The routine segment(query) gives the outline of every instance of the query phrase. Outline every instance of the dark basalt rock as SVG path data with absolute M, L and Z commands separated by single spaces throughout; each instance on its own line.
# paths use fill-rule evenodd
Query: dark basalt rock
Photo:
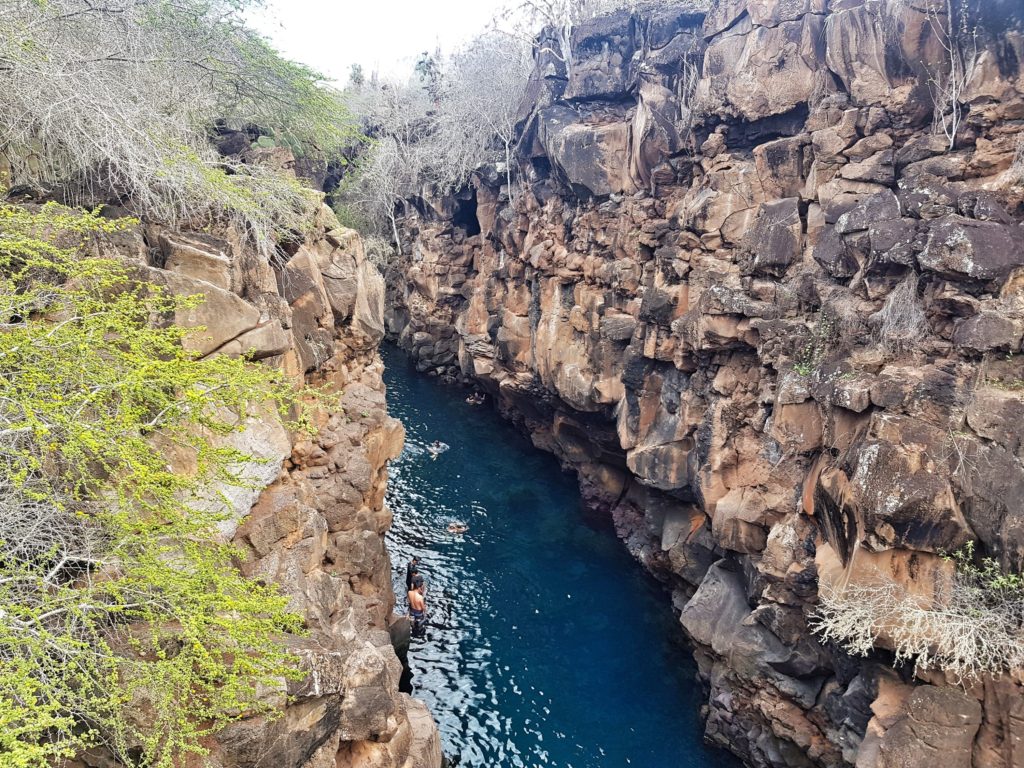
M 995 311 L 984 311 L 975 316 L 960 321 L 956 324 L 952 339 L 955 346 L 969 353 L 980 354 L 993 351 L 1001 351 L 1011 353 L 1019 351 L 1024 333 L 1024 322 L 1019 318 L 1008 317 Z
M 909 701 L 922 684 L 908 669 L 883 674 L 893 655 L 880 646 L 869 661 L 819 646 L 808 624 L 825 587 L 885 579 L 919 595 L 934 595 L 947 553 L 971 540 L 1010 567 L 1024 562 L 1024 463 L 1020 438 L 1024 328 L 1024 189 L 1006 171 L 1014 161 L 1016 121 L 1024 120 L 1020 12 L 1002 0 L 967 5 L 979 28 L 979 65 L 962 98 L 967 117 L 955 142 L 932 132 L 931 84 L 947 62 L 924 5 L 842 2 L 718 0 L 703 15 L 686 2 L 660 3 L 581 26 L 568 65 L 541 52 L 522 113 L 523 135 L 516 158 L 524 183 L 512 203 L 499 197 L 486 168 L 476 182 L 482 235 L 458 244 L 445 234 L 452 224 L 411 217 L 401 224 L 426 257 L 397 264 L 389 289 L 394 335 L 426 367 L 472 379 L 580 476 L 588 504 L 611 515 L 629 550 L 672 589 L 707 685 L 707 736 L 760 767 L 914 765 L 938 760 L 928 738 L 974 768 L 1010 765 L 1023 722 L 1002 716 L 995 693 L 964 693 L 985 711 L 975 729 L 939 725 L 930 690 L 916 722 Z M 949 704 L 973 723 L 975 710 L 958 698 Z M 1024 689 L 1008 682 L 998 701 Z
M 929 226 L 927 243 L 918 258 L 922 269 L 932 271 L 947 278 L 999 285 L 1009 277 L 1011 271 L 1024 265 L 1024 231 L 1020 226 L 987 221 L 976 221 L 956 215 L 947 215 L 936 220 Z
M 789 198 L 775 202 L 762 204 L 752 228 L 741 246 L 749 259 L 744 267 L 744 274 L 781 277 L 800 256 L 802 249 L 802 227 L 798 198 Z
M 828 228 L 814 247 L 813 258 L 832 276 L 840 280 L 845 280 L 856 274 L 859 269 L 859 263 L 847 245 L 845 239 L 833 228 Z

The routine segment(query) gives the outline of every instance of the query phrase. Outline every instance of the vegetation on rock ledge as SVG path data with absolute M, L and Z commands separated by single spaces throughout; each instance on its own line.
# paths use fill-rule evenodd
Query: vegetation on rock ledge
M 310 194 L 279 168 L 262 164 L 246 142 L 220 154 L 213 145 L 217 130 L 259 135 L 306 157 L 339 157 L 354 131 L 338 93 L 310 69 L 284 59 L 244 23 L 243 13 L 252 0 L 111 0 L 100 4 L 77 0 L 9 0 L 0 7 L 0 186 L 35 188 L 71 205 L 118 202 L 134 213 L 167 223 L 185 221 L 196 227 L 214 221 L 230 221 L 265 254 L 272 251 L 279 231 L 297 227 L 311 208 Z
M 37 211 L 0 206 L 0 750 L 5 768 L 38 768 L 100 744 L 129 764 L 166 768 L 188 753 L 202 753 L 201 738 L 231 720 L 270 707 L 267 691 L 281 691 L 294 666 L 273 637 L 301 626 L 274 590 L 244 579 L 234 566 L 235 549 L 218 541 L 216 526 L 227 506 L 211 504 L 201 491 L 221 483 L 239 483 L 246 456 L 217 438 L 242 430 L 246 419 L 272 401 L 285 412 L 295 406 L 295 393 L 269 369 L 223 355 L 200 359 L 181 348 L 183 330 L 164 321 L 182 301 L 133 276 L 122 263 L 89 255 L 83 246 L 93 237 L 118 231 L 125 224 L 50 204 Z M 169 465 L 167 455 L 183 455 L 193 472 Z
M 976 564 L 973 543 L 950 557 L 955 569 L 939 588 L 935 598 L 912 594 L 893 581 L 820 589 L 818 613 L 811 624 L 823 639 L 836 641 L 854 655 L 867 656 L 880 645 L 893 649 L 897 663 L 914 663 L 919 669 L 943 671 L 960 680 L 974 679 L 981 675 L 1024 669 L 1024 576 L 1005 572 L 995 559 L 983 558 Z

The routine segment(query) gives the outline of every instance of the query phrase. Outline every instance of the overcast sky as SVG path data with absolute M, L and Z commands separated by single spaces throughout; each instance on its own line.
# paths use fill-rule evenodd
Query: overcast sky
M 433 51 L 439 43 L 443 52 L 449 52 L 477 32 L 483 29 L 501 4 L 501 0 L 335 0 L 328 2 L 313 0 L 267 0 L 265 9 L 251 15 L 252 23 L 289 58 L 307 64 L 344 85 L 352 63 L 360 63 L 367 75 L 375 69 L 386 75 L 398 75 L 410 71 L 419 53 L 426 50 Z

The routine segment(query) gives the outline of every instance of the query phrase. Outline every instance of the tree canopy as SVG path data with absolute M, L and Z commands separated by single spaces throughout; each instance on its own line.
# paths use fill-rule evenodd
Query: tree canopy
M 11 185 L 43 187 L 68 203 L 119 202 L 133 212 L 168 222 L 231 218 L 265 251 L 271 248 L 275 235 L 299 221 L 309 204 L 308 196 L 281 174 L 235 158 L 221 158 L 210 143 L 215 127 L 251 128 L 300 154 L 338 154 L 352 138 L 353 127 L 338 93 L 310 69 L 282 58 L 270 45 L 244 24 L 242 13 L 251 3 L 245 0 L 110 0 L 100 3 L 83 0 L 0 0 L 0 155 L 6 157 Z
M 368 233 L 388 236 L 401 251 L 395 213 L 405 200 L 429 190 L 447 192 L 465 187 L 472 172 L 488 162 L 501 163 L 510 193 L 513 181 L 512 152 L 515 140 L 516 117 L 532 65 L 531 47 L 523 40 L 495 32 L 483 34 L 450 57 L 424 54 L 417 63 L 415 75 L 407 82 L 381 82 L 374 80 L 350 88 L 347 97 L 352 111 L 359 117 L 366 140 L 363 152 L 341 195 L 343 204 L 357 209 Z

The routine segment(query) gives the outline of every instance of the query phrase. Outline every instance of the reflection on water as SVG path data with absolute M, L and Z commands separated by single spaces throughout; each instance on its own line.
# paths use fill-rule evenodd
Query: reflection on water
M 730 756 L 703 746 L 698 716 L 700 691 L 666 596 L 641 570 L 610 531 L 583 514 L 574 479 L 561 472 L 554 458 L 538 451 L 487 407 L 464 403 L 465 392 L 416 374 L 398 351 L 385 349 L 390 413 L 406 423 L 406 452 L 391 466 L 388 502 L 394 512 L 394 526 L 388 536 L 400 609 L 405 607 L 405 562 L 418 553 L 427 583 L 428 623 L 423 637 L 413 639 L 409 655 L 411 692 L 428 703 L 440 726 L 446 754 L 461 766 L 519 766 L 685 768 L 736 765 Z M 435 458 L 426 448 L 436 439 L 450 447 Z M 468 524 L 465 535 L 447 532 L 452 520 Z

